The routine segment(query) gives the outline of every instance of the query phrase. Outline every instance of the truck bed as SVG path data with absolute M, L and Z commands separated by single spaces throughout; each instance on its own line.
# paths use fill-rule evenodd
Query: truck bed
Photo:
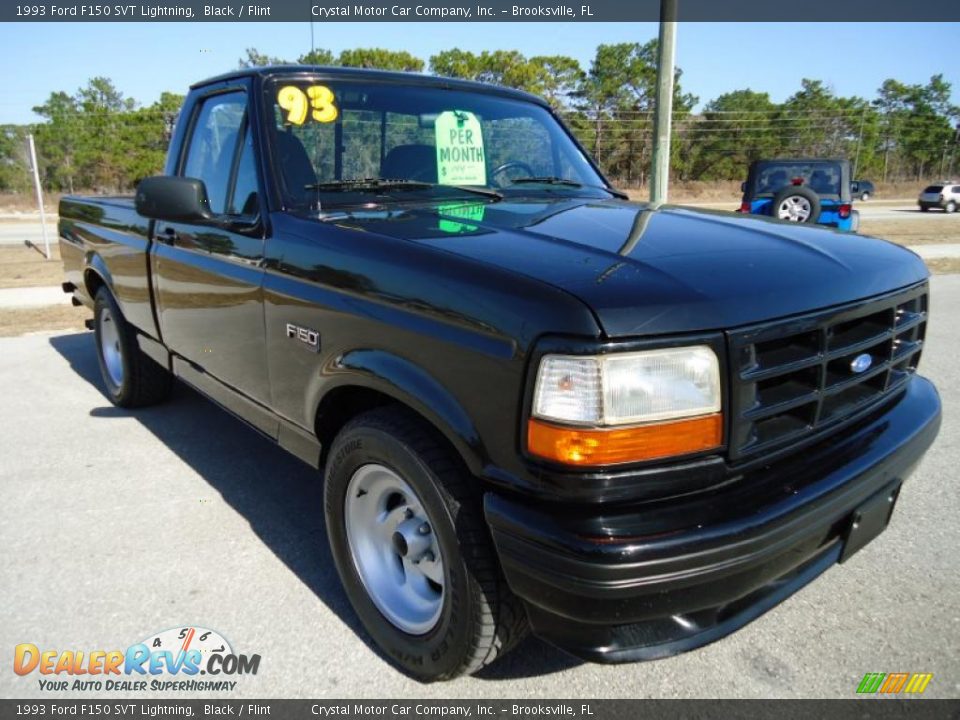
M 103 281 L 94 272 L 84 273 L 84 267 L 93 266 L 112 288 L 125 317 L 138 329 L 156 339 L 159 334 L 153 310 L 150 291 L 149 248 L 150 221 L 137 215 L 132 196 L 65 197 L 61 200 L 59 208 L 59 240 L 66 281 L 74 287 L 74 296 L 85 305 L 92 308 L 96 293 Z

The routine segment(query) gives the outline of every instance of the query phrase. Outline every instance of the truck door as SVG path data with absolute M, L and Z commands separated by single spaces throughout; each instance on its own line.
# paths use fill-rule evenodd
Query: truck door
M 270 400 L 265 348 L 262 281 L 263 277 L 264 234 L 261 219 L 262 200 L 246 87 L 227 87 L 200 98 L 185 110 L 187 125 L 176 174 L 204 181 L 212 211 L 223 219 L 216 225 L 196 225 L 158 221 L 155 228 L 152 264 L 158 318 L 163 340 L 168 347 L 220 381 L 263 403 Z

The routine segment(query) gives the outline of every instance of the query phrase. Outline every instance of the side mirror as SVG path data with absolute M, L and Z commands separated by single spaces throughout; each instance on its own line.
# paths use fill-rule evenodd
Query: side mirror
M 740 186 L 741 193 L 742 192 L 746 192 L 747 187 L 747 183 L 746 182 L 742 182 Z
M 852 195 L 853 194 L 855 194 L 859 193 L 859 183 L 855 181 L 853 181 L 850 186 Z
M 137 187 L 135 198 L 136 211 L 141 215 L 152 219 L 191 224 L 213 224 L 217 222 L 216 217 L 210 208 L 205 184 L 199 179 L 170 176 L 156 176 L 142 180 Z

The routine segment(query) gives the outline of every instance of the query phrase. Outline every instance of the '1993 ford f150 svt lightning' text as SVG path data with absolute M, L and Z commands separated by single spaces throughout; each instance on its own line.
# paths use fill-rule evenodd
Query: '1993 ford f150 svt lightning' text
M 93 310 L 96 345 L 106 391 L 115 404 L 129 408 L 161 401 L 178 377 L 324 473 L 328 539 L 345 591 L 370 634 L 396 666 L 421 680 L 450 678 L 488 665 L 530 630 L 578 657 L 605 662 L 655 658 L 702 646 L 746 624 L 883 531 L 902 485 L 938 432 L 941 404 L 933 384 L 916 374 L 928 316 L 928 272 L 918 256 L 884 241 L 765 218 L 632 203 L 611 186 L 546 103 L 524 93 L 449 79 L 338 68 L 270 67 L 233 72 L 192 86 L 176 126 L 164 175 L 140 181 L 134 197 L 64 198 L 60 207 L 60 240 L 68 293 Z

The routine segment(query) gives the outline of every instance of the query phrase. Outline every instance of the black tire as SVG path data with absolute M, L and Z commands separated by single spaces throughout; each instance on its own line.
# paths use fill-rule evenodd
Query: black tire
M 94 311 L 94 324 L 97 356 L 107 396 L 117 406 L 127 408 L 143 407 L 161 402 L 169 397 L 172 387 L 172 376 L 168 371 L 142 352 L 137 342 L 135 330 L 126 322 L 115 300 L 107 288 L 103 287 L 96 293 Z M 118 378 L 112 375 L 105 358 L 104 343 L 105 323 L 112 323 L 115 327 L 115 347 L 119 355 L 121 371 Z
M 930 208 L 929 207 L 929 206 L 924 205 L 920 205 L 919 208 L 921 212 L 928 212 Z
M 851 222 L 850 231 L 856 234 L 859 230 L 860 224 L 860 213 L 854 209 L 851 214 Z
M 773 201 L 770 206 L 770 215 L 775 218 L 779 217 L 778 210 L 782 203 L 789 198 L 797 196 L 806 199 L 810 206 L 810 213 L 803 223 L 816 223 L 819 218 L 821 207 L 820 198 L 810 189 L 803 186 L 788 186 L 781 189 L 774 197 Z
M 944 211 L 949 214 L 953 213 L 957 210 L 957 206 L 955 201 L 950 201 L 944 206 Z
M 463 467 L 461 462 L 422 419 L 401 406 L 388 406 L 367 412 L 349 421 L 331 444 L 325 475 L 325 511 L 328 536 L 335 564 L 346 592 L 358 616 L 387 659 L 407 675 L 422 681 L 446 680 L 482 669 L 516 645 L 528 631 L 523 603 L 510 591 L 502 574 L 483 515 L 482 502 L 476 480 Z M 443 561 L 444 583 L 440 613 L 433 627 L 418 636 L 404 632 L 380 611 L 365 587 L 351 552 L 346 524 L 346 492 L 356 470 L 373 464 L 384 466 L 402 478 L 415 492 L 430 520 Z
M 870 196 L 870 192 L 865 192 L 861 193 L 860 198 L 861 201 L 865 201 L 869 200 Z

